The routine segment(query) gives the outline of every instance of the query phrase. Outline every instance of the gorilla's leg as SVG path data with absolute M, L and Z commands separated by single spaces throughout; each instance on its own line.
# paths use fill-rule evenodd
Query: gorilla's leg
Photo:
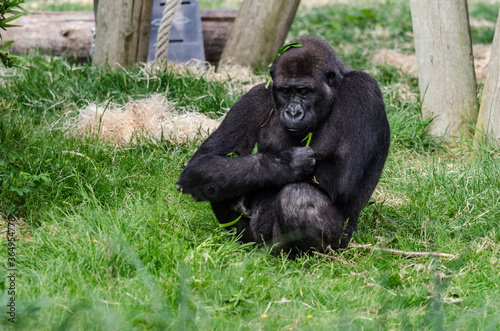
M 280 214 L 278 196 L 279 191 L 269 191 L 264 193 L 260 193 L 251 198 L 250 208 L 251 212 L 251 218 L 248 227 L 254 238 L 254 241 L 258 243 L 264 243 L 271 244 L 273 237 L 280 235 L 279 222 Z
M 244 212 L 241 212 L 240 201 L 228 209 L 226 204 L 224 209 L 231 213 L 223 223 L 233 220 L 242 213 L 244 215 L 236 225 L 237 231 L 242 234 L 242 242 L 256 242 L 260 244 L 264 243 L 270 247 L 276 252 L 282 251 L 291 252 L 292 257 L 299 251 L 306 251 L 312 248 L 321 251 L 325 251 L 329 245 L 333 249 L 346 247 L 353 231 L 345 231 L 344 226 L 345 217 L 339 209 L 333 206 L 329 197 L 311 185 L 304 183 L 288 184 L 279 191 L 256 192 L 252 195 L 246 197 L 243 206 Z M 219 219 L 223 214 L 214 208 Z M 216 207 L 217 203 L 211 206 Z
M 332 205 L 330 198 L 310 184 L 302 183 L 286 185 L 279 194 L 278 198 L 281 215 L 279 223 L 279 227 L 283 234 L 281 240 L 284 249 L 288 249 L 288 247 L 295 247 L 302 251 L 306 251 L 312 248 L 322 251 L 326 250 L 329 245 L 333 250 L 343 246 L 341 243 L 343 235 L 345 218 L 341 211 Z

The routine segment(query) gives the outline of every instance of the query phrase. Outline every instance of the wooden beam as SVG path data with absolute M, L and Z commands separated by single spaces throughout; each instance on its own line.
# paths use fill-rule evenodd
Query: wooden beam
M 219 62 L 222 53 L 228 40 L 238 13 L 238 10 L 201 10 L 200 12 L 202 24 L 202 30 L 204 42 L 205 56 L 206 61 L 213 63 Z
M 31 14 L 22 16 L 15 22 L 22 27 L 15 27 L 2 32 L 3 41 L 14 40 L 15 42 L 8 50 L 13 54 L 20 55 L 24 55 L 38 48 L 45 53 L 56 56 L 63 56 L 79 62 L 84 62 L 89 61 L 93 35 L 91 30 L 95 27 L 94 16 L 94 12 L 47 12 L 33 11 Z
M 38 47 L 46 54 L 54 56 L 61 56 L 77 62 L 90 62 L 93 36 L 91 30 L 95 27 L 94 12 L 60 12 L 34 11 L 29 15 L 21 16 L 15 23 L 23 26 L 2 31 L 3 41 L 16 40 L 9 50 L 12 54 L 25 55 Z M 204 40 L 205 56 L 207 61 L 217 63 L 225 46 L 235 20 L 238 10 L 200 10 Z

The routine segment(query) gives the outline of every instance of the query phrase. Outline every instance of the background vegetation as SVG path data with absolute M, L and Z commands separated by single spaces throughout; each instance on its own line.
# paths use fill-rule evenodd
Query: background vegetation
M 437 251 L 459 255 L 451 260 L 427 257 L 411 258 L 353 247 L 326 257 L 311 254 L 290 262 L 285 256 L 270 256 L 266 249 L 240 244 L 233 235 L 219 228 L 208 203 L 196 203 L 176 190 L 175 181 L 199 142 L 177 145 L 142 139 L 137 144 L 120 147 L 91 138 L 79 139 L 68 125 L 88 103 L 124 102 L 162 92 L 181 106 L 187 106 L 219 117 L 240 97 L 242 92 L 227 93 L 229 82 L 216 82 L 195 74 L 153 70 L 140 66 L 119 70 L 79 65 L 33 53 L 26 60 L 27 70 L 0 70 L 0 226 L 4 232 L 8 216 L 18 222 L 17 328 L 76 330 L 181 329 L 253 330 L 406 329 L 464 329 L 497 330 L 500 323 L 500 149 L 484 142 L 449 145 L 427 135 L 427 122 L 421 118 L 416 79 L 388 66 L 375 66 L 371 61 L 372 54 L 383 47 L 412 52 L 411 15 L 406 1 L 386 1 L 360 5 L 335 4 L 321 9 L 301 7 L 288 38 L 310 34 L 321 36 L 331 43 L 345 62 L 354 68 L 367 71 L 381 83 L 392 131 L 392 147 L 383 176 L 370 204 L 364 208 L 353 242 L 411 251 Z M 476 1 L 470 3 L 471 17 L 495 22 L 499 4 Z M 493 31 L 488 27 L 473 30 L 474 42 L 491 42 Z M 0 306 L 5 308 L 9 298 L 7 277 L 0 277 Z M 2 275 L 6 275 L 6 234 L 1 235 Z M 12 327 L 4 316 L 0 322 L 1 328 Z
M 8 28 L 16 27 L 14 21 L 23 15 L 28 13 L 18 5 L 24 3 L 24 0 L 5 0 L 0 3 L 0 64 L 4 67 L 10 68 L 13 67 L 18 67 L 16 63 L 19 57 L 9 54 L 8 48 L 13 44 L 13 41 L 4 41 L 1 34 L 4 31 Z

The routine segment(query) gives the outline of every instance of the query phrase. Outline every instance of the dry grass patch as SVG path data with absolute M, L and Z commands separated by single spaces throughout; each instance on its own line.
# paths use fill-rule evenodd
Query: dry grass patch
M 182 143 L 198 139 L 204 139 L 217 128 L 219 122 L 199 113 L 188 111 L 177 111 L 175 102 L 170 101 L 162 95 L 154 95 L 148 98 L 130 101 L 124 106 L 114 104 L 102 105 L 91 104 L 85 108 L 80 110 L 76 131 L 81 136 L 89 135 L 100 138 L 106 141 L 119 144 L 136 143 L 138 137 L 143 136 L 164 140 L 174 143 Z

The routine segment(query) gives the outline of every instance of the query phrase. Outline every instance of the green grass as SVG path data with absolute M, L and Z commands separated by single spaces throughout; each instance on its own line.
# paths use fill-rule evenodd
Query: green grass
M 93 1 L 88 1 L 66 0 L 25 0 L 23 7 L 29 10 L 54 11 L 93 11 Z
M 500 319 L 500 149 L 483 142 L 451 146 L 427 134 L 428 121 L 421 119 L 419 102 L 407 95 L 418 92 L 416 79 L 388 66 L 374 66 L 369 59 L 380 46 L 411 50 L 411 29 L 407 4 L 393 1 L 370 8 L 338 5 L 327 8 L 299 12 L 288 39 L 313 32 L 333 43 L 342 59 L 355 68 L 368 71 L 381 83 L 392 131 L 391 150 L 383 176 L 370 204 L 364 208 L 353 242 L 410 251 L 436 251 L 458 255 L 457 259 L 405 258 L 394 254 L 351 247 L 328 258 L 312 254 L 292 261 L 244 243 L 219 227 L 207 203 L 198 203 L 178 191 L 174 182 L 200 142 L 177 145 L 142 139 L 137 144 L 118 147 L 93 138 L 78 139 L 64 123 L 77 117 L 77 111 L 91 102 L 124 102 L 167 91 L 167 98 L 218 118 L 241 96 L 240 92 L 228 93 L 227 83 L 216 82 L 190 74 L 178 74 L 168 71 L 153 72 L 141 66 L 118 70 L 80 66 L 34 54 L 27 58 L 28 70 L 0 70 L 0 225 L 5 232 L 8 214 L 17 219 L 21 233 L 16 243 L 16 327 L 20 329 L 53 330 L 137 330 L 141 329 L 256 330 L 408 329 L 413 330 L 498 330 Z M 5 307 L 9 301 L 7 271 L 8 245 L 2 234 L 0 254 L 0 306 Z M 3 330 L 12 327 L 3 315 L 0 326 Z M 373 35 L 374 27 L 386 29 L 389 33 Z M 493 8 L 476 15 L 488 18 Z
M 469 15 L 475 19 L 480 22 L 485 21 L 492 23 L 492 26 L 488 27 L 479 27 L 471 26 L 471 35 L 473 43 L 485 43 L 487 44 L 492 42 L 494 35 L 494 23 L 496 22 L 497 16 L 499 12 L 500 4 L 498 3 L 492 3 L 474 2 L 469 5 Z

